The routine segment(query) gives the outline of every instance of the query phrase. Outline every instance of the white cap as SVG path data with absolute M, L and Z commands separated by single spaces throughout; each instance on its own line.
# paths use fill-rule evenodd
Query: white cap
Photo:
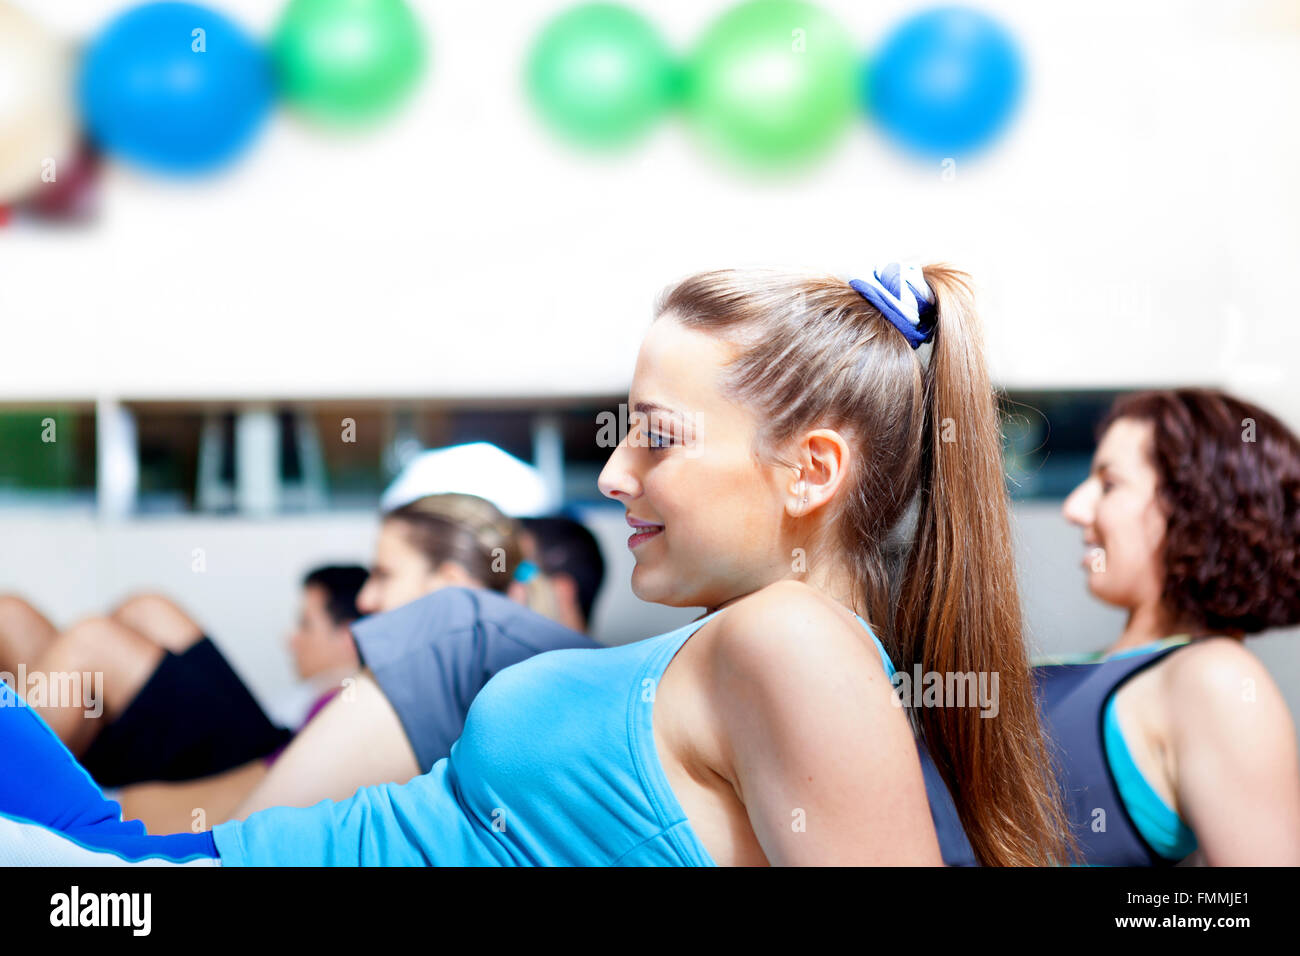
M 545 483 L 539 470 L 490 443 L 481 441 L 422 452 L 413 459 L 383 493 L 380 504 L 381 511 L 386 513 L 429 495 L 449 493 L 474 494 L 489 501 L 506 514 L 513 517 L 541 515 L 548 510 L 549 499 Z

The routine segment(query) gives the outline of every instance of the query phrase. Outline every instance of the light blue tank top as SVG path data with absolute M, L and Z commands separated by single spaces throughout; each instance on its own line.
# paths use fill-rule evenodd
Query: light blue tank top
M 621 647 L 563 649 L 542 653 L 499 671 L 481 690 L 470 706 L 461 737 L 429 772 L 407 783 L 365 787 L 343 802 L 324 801 L 308 809 L 272 808 L 213 828 L 213 836 L 224 866 L 249 865 L 716 865 L 692 829 L 668 783 L 653 740 L 652 713 L 655 689 L 671 659 L 692 634 L 721 610 L 672 631 Z M 880 641 L 859 616 L 874 641 L 888 676 L 895 671 Z

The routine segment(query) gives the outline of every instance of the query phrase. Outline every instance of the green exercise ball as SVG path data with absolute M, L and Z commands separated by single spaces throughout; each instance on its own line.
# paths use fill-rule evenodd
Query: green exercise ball
M 526 78 L 531 100 L 545 123 L 562 137 L 585 147 L 607 148 L 626 146 L 642 138 L 672 103 L 678 72 L 668 47 L 652 24 L 639 14 L 613 3 L 589 3 L 572 8 L 552 20 L 538 37 L 527 63 Z
M 369 122 L 390 113 L 414 87 L 425 65 L 426 54 L 419 21 L 403 0 L 291 0 L 273 36 L 272 49 L 281 95 L 295 107 L 314 118 L 331 124 L 350 125 Z
M 859 65 L 851 40 L 838 22 L 814 5 L 796 0 L 751 0 L 728 11 L 705 32 L 688 61 L 685 83 L 686 110 L 696 130 L 711 147 L 746 165 L 772 170 L 804 166 L 825 154 L 848 127 L 856 111 Z

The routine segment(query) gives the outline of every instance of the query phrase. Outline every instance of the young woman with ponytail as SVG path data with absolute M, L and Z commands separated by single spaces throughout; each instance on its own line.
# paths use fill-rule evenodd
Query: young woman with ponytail
M 843 638 L 861 639 L 844 607 L 870 622 L 899 671 L 999 674 L 999 715 L 989 720 L 972 707 L 921 707 L 912 716 L 950 792 L 978 861 L 987 864 L 1041 864 L 1066 857 L 1062 819 L 1042 744 L 1023 643 L 996 408 L 982 352 L 981 334 L 966 276 L 944 267 L 902 269 L 896 263 L 865 281 L 721 272 L 690 278 L 666 295 L 632 389 L 679 388 L 683 357 L 705 349 L 700 333 L 717 345 L 718 368 L 698 361 L 687 379 L 699 382 L 698 405 L 715 383 L 734 423 L 735 488 L 719 483 L 712 505 L 692 475 L 689 490 L 702 498 L 700 523 L 722 528 L 709 543 L 731 557 L 711 581 L 705 564 L 714 557 L 697 542 L 712 533 L 662 514 L 666 506 L 642 499 L 666 481 L 656 473 L 691 468 L 689 464 L 638 463 L 639 454 L 619 449 L 601 484 L 636 516 L 660 515 L 664 541 L 644 545 L 632 582 L 640 597 L 671 604 L 737 605 L 736 612 L 719 618 L 713 643 L 765 649 L 767 662 L 740 657 L 761 687 L 767 665 L 806 677 L 808 685 L 769 687 L 793 712 L 827 690 L 798 664 L 809 653 L 833 672 L 850 674 L 847 647 L 835 646 L 823 631 L 837 618 Z M 916 536 L 892 607 L 883 547 L 915 496 Z M 778 776 L 820 749 L 825 760 L 850 742 L 829 737 L 830 728 L 804 728 L 804 746 L 787 748 Z M 914 794 L 910 761 L 877 763 L 862 751 L 865 774 L 890 765 L 887 785 L 897 800 Z M 807 574 L 792 574 L 778 563 L 795 548 L 806 553 Z M 743 832 L 739 803 L 722 790 L 730 832 Z M 762 722 L 736 686 L 740 717 Z M 699 439 L 706 464 L 720 440 Z M 802 487 L 799 500 L 784 501 L 790 479 Z M 663 357 L 652 348 L 662 340 L 680 344 Z M 767 492 L 739 497 L 735 492 L 756 482 Z M 877 691 L 859 670 L 858 693 Z M 928 363 L 916 350 L 932 340 Z M 729 750 L 723 742 L 707 741 L 719 753 Z M 708 658 L 703 648 L 683 659 Z
M 939 864 L 942 860 L 915 731 L 953 794 L 977 861 L 992 865 L 1049 864 L 1067 859 L 1066 828 L 1045 755 L 1022 640 L 995 405 L 966 278 L 944 267 L 902 267 L 895 263 L 851 284 L 835 277 L 725 271 L 694 275 L 666 292 L 638 356 L 629 398 L 632 420 L 599 478 L 600 491 L 625 507 L 635 561 L 631 587 L 642 600 L 706 610 L 700 618 L 673 631 L 617 648 L 551 650 L 501 671 L 478 692 L 452 754 L 407 784 L 364 787 L 348 800 L 299 809 L 271 808 L 214 828 L 213 837 L 223 865 L 546 864 L 610 865 Z M 973 706 L 902 709 L 890 678 L 917 665 L 925 672 L 997 674 L 996 717 Z M 915 502 L 916 533 L 893 601 L 885 547 Z

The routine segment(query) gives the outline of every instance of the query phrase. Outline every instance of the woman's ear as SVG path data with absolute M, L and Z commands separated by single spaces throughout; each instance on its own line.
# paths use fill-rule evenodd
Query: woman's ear
M 802 465 L 800 476 L 795 482 L 791 505 L 792 513 L 799 515 L 808 514 L 834 497 L 847 474 L 850 450 L 847 442 L 839 432 L 833 429 L 822 428 L 814 430 L 805 435 L 800 445 L 799 454 Z
M 548 580 L 559 618 L 566 626 L 578 631 L 585 631 L 590 623 L 584 615 L 576 581 L 571 575 L 563 573 L 548 575 Z
M 556 594 L 557 598 L 562 605 L 570 605 L 574 608 L 578 608 L 579 597 L 576 583 L 570 575 L 561 573 L 550 575 L 552 587 Z

